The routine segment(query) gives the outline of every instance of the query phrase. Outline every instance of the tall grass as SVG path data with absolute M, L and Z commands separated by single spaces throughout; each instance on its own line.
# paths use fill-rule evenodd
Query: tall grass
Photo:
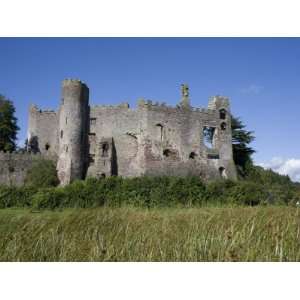
M 274 206 L 266 207 L 188 208 L 185 209 L 165 208 L 144 209 L 131 207 L 110 208 L 106 207 L 90 209 L 71 209 L 51 212 L 47 211 L 34 213 L 29 210 L 5 209 L 0 210 L 0 261 L 300 261 L 299 237 L 300 239 L 300 216 L 298 208 Z

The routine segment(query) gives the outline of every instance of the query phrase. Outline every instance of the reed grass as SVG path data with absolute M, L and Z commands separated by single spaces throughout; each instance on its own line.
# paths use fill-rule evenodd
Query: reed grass
M 61 211 L 49 211 L 33 212 L 27 209 L 0 209 L 0 261 L 187 261 L 191 262 L 200 261 L 300 261 L 300 217 L 298 208 L 280 206 L 268 207 L 217 207 L 178 209 L 174 208 L 146 209 L 129 207 L 113 208 L 104 207 L 92 209 L 65 209 Z

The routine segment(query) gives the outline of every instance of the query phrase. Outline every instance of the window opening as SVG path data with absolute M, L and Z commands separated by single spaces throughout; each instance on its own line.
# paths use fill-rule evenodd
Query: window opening
M 213 144 L 215 131 L 215 127 L 204 126 L 203 129 L 203 140 L 204 144 L 207 148 L 212 149 L 214 145 Z

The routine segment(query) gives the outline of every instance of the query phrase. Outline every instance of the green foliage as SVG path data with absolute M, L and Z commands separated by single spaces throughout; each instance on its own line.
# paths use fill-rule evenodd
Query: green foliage
M 208 183 L 206 187 L 205 199 L 206 203 L 206 204 L 221 205 L 228 204 L 234 202 L 229 197 L 229 192 L 232 188 L 236 186 L 237 183 L 233 181 L 227 180 L 219 180 L 217 181 L 213 181 Z
M 247 167 L 248 165 L 252 165 L 252 161 L 251 156 L 256 151 L 252 148 L 248 146 L 255 138 L 252 131 L 248 131 L 244 128 L 246 127 L 240 119 L 232 116 L 231 118 L 232 136 L 233 158 L 238 170 L 239 175 L 245 176 Z
M 32 198 L 34 194 L 38 191 L 38 189 L 33 187 L 16 187 L 0 186 L 0 208 L 19 207 L 28 207 L 32 206 Z
M 43 188 L 56 186 L 60 183 L 57 177 L 56 167 L 54 163 L 52 161 L 48 160 L 39 160 L 32 165 L 34 166 L 30 169 L 28 171 L 25 178 L 25 185 L 30 186 L 38 187 L 39 188 Z
M 16 146 L 17 134 L 19 128 L 17 125 L 17 120 L 14 114 L 15 114 L 15 108 L 12 102 L 4 97 L 3 95 L 0 95 L 0 151 L 6 151 L 10 152 L 16 150 Z
M 276 203 L 285 203 L 283 204 L 295 203 L 300 200 L 300 188 L 298 184 L 291 181 L 288 175 L 281 175 L 275 172 L 270 169 L 266 170 L 259 166 L 248 165 L 246 172 L 246 180 L 250 181 L 257 185 L 258 184 L 263 185 L 268 192 L 268 196 L 266 199 L 267 202 L 271 204 Z
M 224 180 L 215 181 L 205 184 L 196 177 L 143 177 L 133 178 L 111 177 L 101 179 L 89 178 L 84 181 L 76 181 L 64 187 L 39 187 L 35 185 L 20 187 L 0 187 L 0 208 L 30 206 L 37 209 L 84 208 L 104 206 L 117 207 L 130 206 L 150 208 L 167 207 L 183 207 L 226 206 L 280 204 L 294 204 L 300 200 L 300 188 L 289 180 L 271 172 L 258 168 L 249 170 L 250 175 L 256 177 L 253 181 L 250 177 L 245 180 L 236 181 Z
M 236 203 L 240 205 L 250 205 L 252 206 L 261 204 L 265 204 L 267 201 L 268 193 L 263 185 L 254 183 L 254 182 L 245 181 L 241 181 L 241 182 L 233 187 L 229 192 L 229 198 L 230 198 Z
M 50 209 L 54 209 L 60 207 L 63 202 L 63 201 L 65 194 L 64 194 L 62 189 L 56 188 L 58 189 L 48 188 L 44 188 L 46 189 L 41 189 L 36 193 L 32 196 L 32 207 L 35 209 L 46 209 L 44 208 Z

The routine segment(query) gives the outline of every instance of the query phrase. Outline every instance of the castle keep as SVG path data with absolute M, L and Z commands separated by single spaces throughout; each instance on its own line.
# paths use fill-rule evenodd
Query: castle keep
M 210 98 L 207 109 L 194 108 L 190 106 L 188 86 L 182 85 L 181 89 L 181 100 L 175 108 L 149 101 L 139 100 L 137 108 L 131 109 L 127 103 L 116 106 L 89 106 L 89 90 L 86 84 L 78 80 L 67 79 L 62 82 L 62 96 L 60 106 L 57 112 L 51 111 L 41 111 L 35 106 L 30 107 L 28 134 L 28 147 L 30 151 L 38 152 L 45 156 L 57 156 L 57 165 L 58 177 L 63 185 L 67 184 L 76 179 L 82 179 L 87 176 L 98 177 L 103 177 L 115 175 L 129 177 L 148 175 L 173 175 L 177 176 L 196 175 L 206 180 L 222 177 L 236 179 L 236 173 L 232 153 L 230 107 L 228 98 L 217 96 Z

